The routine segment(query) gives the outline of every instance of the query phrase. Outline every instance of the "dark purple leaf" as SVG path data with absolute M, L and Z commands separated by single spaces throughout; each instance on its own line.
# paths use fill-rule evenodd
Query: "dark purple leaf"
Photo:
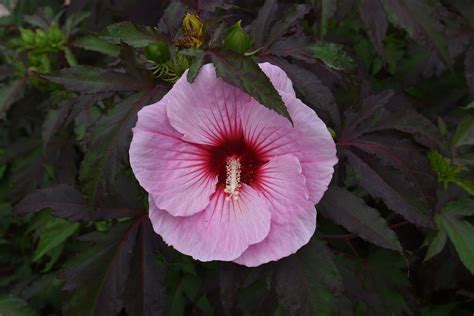
M 327 248 L 324 242 L 318 240 L 313 238 L 311 242 L 300 250 L 297 254 L 279 261 L 275 274 L 275 288 L 278 298 L 279 303 L 292 315 L 336 315 L 338 310 L 338 298 L 341 294 L 342 290 L 342 281 L 338 270 L 334 263 L 330 252 Z
M 474 44 L 472 44 L 469 48 L 466 53 L 465 62 L 465 76 L 467 84 L 468 85 L 470 94 L 473 99 L 474 97 Z
M 309 11 L 309 7 L 305 5 L 301 4 L 296 4 L 287 10 L 282 18 L 278 20 L 274 24 L 271 28 L 267 38 L 265 38 L 263 46 L 264 48 L 268 48 L 284 35 L 286 31 L 305 15 Z
M 432 227 L 433 223 L 427 209 L 423 209 L 423 205 L 419 206 L 414 205 L 413 197 L 407 197 L 401 190 L 406 190 L 409 183 L 400 175 L 396 175 L 390 174 L 390 171 L 376 166 L 373 161 L 370 165 L 368 162 L 368 157 L 360 158 L 364 156 L 358 155 L 351 151 L 347 151 L 346 154 L 350 164 L 355 170 L 361 185 L 373 196 L 381 199 L 386 203 L 389 208 L 398 213 L 411 222 L 419 226 L 428 227 Z
M 159 40 L 161 36 L 155 28 L 147 26 L 138 25 L 128 21 L 116 23 L 108 26 L 105 31 L 100 34 L 100 37 L 110 42 L 115 44 L 119 44 L 123 42 L 134 47 L 144 47 Z
M 157 87 L 146 93 L 139 93 L 131 95 L 123 100 L 107 113 L 93 126 L 88 139 L 86 154 L 81 164 L 80 173 L 80 179 L 82 187 L 88 201 L 88 205 L 93 206 L 97 201 L 100 196 L 105 194 L 115 179 L 117 172 L 128 162 L 128 154 L 129 144 L 131 140 L 131 128 L 135 125 L 137 112 L 157 93 Z
M 316 60 L 312 55 L 308 47 L 310 40 L 308 37 L 303 34 L 296 34 L 293 36 L 285 37 L 277 41 L 267 49 L 262 51 L 259 54 L 260 57 L 264 57 L 266 55 L 272 55 L 282 57 L 292 57 L 299 60 L 309 63 L 314 63 Z
M 379 0 L 362 0 L 359 7 L 360 14 L 363 22 L 371 40 L 379 56 L 384 60 L 384 47 L 383 42 L 385 38 L 388 26 L 387 19 L 382 5 Z
M 182 3 L 183 2 L 177 1 L 171 1 L 167 8 L 165 10 L 159 22 L 158 27 L 161 33 L 169 35 L 170 40 L 174 40 L 176 35 L 178 30 L 181 26 L 184 16 L 185 12 L 185 8 Z
M 416 1 L 406 0 L 382 0 L 389 19 L 393 24 L 406 30 L 409 35 L 422 46 L 437 53 L 444 61 L 448 66 L 452 66 L 453 62 L 447 46 L 446 39 L 443 33 L 443 27 L 439 20 L 435 15 L 437 6 L 427 0 L 420 0 Z
M 19 214 L 37 212 L 45 208 L 52 208 L 52 215 L 71 221 L 85 221 L 89 220 L 89 217 L 84 198 L 80 192 L 68 185 L 62 184 L 57 186 L 44 189 L 38 190 L 30 194 L 17 204 L 14 210 Z
M 0 119 L 5 119 L 6 113 L 13 104 L 21 98 L 23 97 L 25 91 L 27 80 L 26 76 L 25 78 L 12 81 L 4 85 L 0 85 Z
M 213 63 L 216 69 L 217 76 L 223 78 L 223 80 L 243 90 L 253 97 L 260 103 L 270 109 L 287 118 L 291 121 L 291 118 L 281 97 L 273 86 L 270 80 L 251 57 L 246 57 L 236 53 L 229 51 L 218 50 L 214 49 L 207 52 L 210 56 Z
M 58 105 L 58 109 L 52 110 L 49 111 L 46 118 L 43 123 L 42 130 L 43 150 L 45 151 L 49 143 L 52 136 L 64 125 L 66 121 L 66 117 L 67 117 L 70 111 L 73 106 L 75 99 L 70 99 L 62 102 Z
M 258 48 L 262 47 L 264 43 L 264 39 L 268 33 L 270 28 L 271 23 L 275 16 L 277 10 L 278 4 L 276 0 L 266 0 L 263 6 L 259 9 L 257 17 L 252 23 L 250 27 L 250 35 L 254 42 L 254 47 Z
M 127 73 L 138 81 L 142 83 L 143 89 L 147 90 L 151 89 L 154 85 L 154 81 L 152 73 L 144 67 L 142 63 L 137 58 L 135 49 L 129 45 L 125 43 L 121 43 L 121 49 L 119 57 Z
M 162 314 L 165 306 L 165 302 L 164 273 L 163 268 L 159 266 L 156 257 L 159 244 L 159 238 L 153 230 L 150 220 L 144 220 L 138 232 L 137 242 L 132 255 L 131 270 L 125 287 L 124 298 L 125 306 L 126 310 L 129 315 L 137 315 L 150 316 Z
M 66 268 L 62 275 L 65 280 L 64 291 L 75 291 L 63 310 L 64 314 L 75 316 L 84 315 L 117 315 L 125 305 L 123 297 L 126 287 L 127 280 L 131 270 L 132 253 L 136 244 L 137 235 L 141 225 L 148 219 L 145 215 L 133 222 L 127 221 L 116 225 L 106 233 L 96 232 L 80 237 L 81 241 L 93 243 L 66 264 Z
M 133 91 L 146 89 L 146 85 L 142 82 L 136 80 L 136 78 L 126 74 L 94 67 L 90 66 L 81 65 L 73 67 L 62 69 L 57 75 L 42 75 L 42 77 L 55 83 L 63 85 L 66 89 L 87 94 L 101 93 L 113 91 Z
M 381 216 L 377 210 L 367 205 L 363 200 L 344 188 L 335 186 L 330 186 L 318 206 L 319 211 L 326 217 L 332 220 L 333 222 L 342 226 L 348 231 L 356 234 L 363 239 L 381 247 L 401 252 L 402 248 L 395 233 L 389 228 L 386 221 Z

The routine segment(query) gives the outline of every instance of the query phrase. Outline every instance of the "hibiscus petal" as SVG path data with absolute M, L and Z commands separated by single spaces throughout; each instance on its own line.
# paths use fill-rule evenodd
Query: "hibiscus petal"
M 210 202 L 210 197 L 215 191 L 217 180 L 217 176 L 209 174 L 205 168 L 206 160 L 206 154 L 200 147 L 183 141 L 180 134 L 171 127 L 166 116 L 166 104 L 162 101 L 144 108 L 139 112 L 137 126 L 133 129 L 134 133 L 130 148 L 130 162 L 134 173 L 141 186 L 151 195 L 159 208 L 167 210 L 171 214 L 177 216 L 187 216 L 195 214 L 204 210 Z
M 222 260 L 227 261 L 237 259 L 249 245 L 262 241 L 268 234 L 270 227 L 271 215 L 265 202 L 254 190 L 246 185 L 242 185 L 238 200 L 226 200 L 227 194 L 218 189 L 211 199 L 211 202 L 204 212 L 188 217 L 175 217 L 160 209 L 156 205 L 150 198 L 150 211 L 149 215 L 156 233 L 162 236 L 165 242 L 181 252 L 201 261 Z
M 266 62 L 264 63 L 260 63 L 259 65 L 262 70 L 269 78 L 273 85 L 278 91 L 295 95 L 295 92 L 291 81 L 285 72 L 280 68 L 271 64 L 271 63 Z
M 335 144 L 328 130 L 323 121 L 319 119 L 315 112 L 304 104 L 292 94 L 280 92 L 294 123 L 294 128 L 285 118 L 255 102 L 251 102 L 241 110 L 241 118 L 245 139 L 264 155 L 270 158 L 286 154 L 293 154 L 300 160 L 303 170 L 303 174 L 307 179 L 310 199 L 315 203 L 319 201 L 327 188 L 334 171 L 333 167 L 337 162 L 336 149 Z
M 266 200 L 272 214 L 272 220 L 270 232 L 266 238 L 261 242 L 251 246 L 234 262 L 248 266 L 256 266 L 288 256 L 294 253 L 309 241 L 315 230 L 316 226 L 316 211 L 313 203 L 309 200 L 305 182 L 306 180 L 302 173 L 301 165 L 296 157 L 292 155 L 284 155 L 271 160 L 263 167 L 261 179 L 259 185 L 256 189 L 260 196 Z
M 192 85 L 186 81 L 186 72 L 176 83 L 173 88 L 166 96 L 166 101 L 169 105 L 168 110 L 168 115 L 171 125 L 178 131 L 183 134 L 183 139 L 191 142 L 208 145 L 216 145 L 225 138 L 233 138 L 241 134 L 241 126 L 238 112 L 241 106 L 249 101 L 250 97 L 237 88 L 226 83 L 221 79 L 216 77 L 214 66 L 210 63 L 202 67 L 197 77 Z

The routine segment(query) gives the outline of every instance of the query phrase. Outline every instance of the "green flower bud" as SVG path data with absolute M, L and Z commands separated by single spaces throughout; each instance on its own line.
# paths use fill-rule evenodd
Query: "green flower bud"
M 158 42 L 151 44 L 147 45 L 144 50 L 144 53 L 147 58 L 157 64 L 163 64 L 167 62 L 170 58 L 170 54 L 167 45 L 162 41 L 158 41 Z
M 233 25 L 229 27 L 224 43 L 225 47 L 241 54 L 247 51 L 252 45 L 252 40 L 244 29 L 240 26 L 241 21 L 239 21 Z

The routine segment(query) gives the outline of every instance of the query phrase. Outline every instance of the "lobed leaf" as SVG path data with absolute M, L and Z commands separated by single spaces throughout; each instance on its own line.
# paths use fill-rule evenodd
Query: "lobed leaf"
M 324 242 L 314 239 L 310 243 L 299 251 L 296 255 L 288 257 L 280 261 L 275 272 L 275 288 L 279 303 L 289 311 L 290 315 L 336 315 L 338 310 L 338 298 L 341 294 L 342 290 L 342 280 L 338 270 L 332 259 L 331 254 Z
M 385 60 L 384 47 L 383 42 L 387 33 L 388 23 L 383 7 L 380 0 L 363 0 L 360 2 L 359 9 L 360 15 L 370 39 L 377 53 L 382 60 Z
M 291 118 L 285 105 L 281 97 L 273 86 L 269 79 L 254 60 L 250 57 L 246 57 L 230 51 L 212 50 L 207 50 L 216 69 L 217 76 L 222 78 L 227 82 L 241 89 L 253 97 L 260 103 L 270 109 L 287 118 L 291 121 Z
M 89 218 L 85 201 L 81 193 L 69 185 L 61 184 L 56 186 L 35 191 L 27 196 L 16 205 L 14 211 L 19 214 L 32 213 L 37 212 L 45 208 L 51 208 L 54 216 L 71 221 L 87 221 Z
M 145 87 L 142 82 L 138 81 L 133 77 L 126 74 L 94 67 L 90 66 L 82 65 L 64 69 L 62 69 L 58 74 L 52 75 L 42 75 L 42 77 L 52 82 L 62 85 L 69 90 L 86 94 L 91 94 L 115 91 L 135 91 L 147 88 Z
M 474 275 L 474 243 L 472 242 L 474 239 L 474 226 L 462 217 L 474 215 L 474 201 L 466 199 L 467 200 L 460 200 L 448 203 L 444 208 L 443 211 L 435 216 L 435 220 L 438 226 L 446 232 L 454 246 L 461 260 L 467 269 Z
M 155 28 L 147 26 L 138 25 L 128 21 L 113 24 L 108 26 L 105 31 L 99 34 L 99 37 L 105 40 L 115 44 L 119 44 L 123 42 L 134 47 L 144 47 L 161 39 L 161 35 L 157 31 Z
M 354 233 L 365 240 L 381 247 L 401 252 L 402 248 L 395 233 L 389 228 L 385 219 L 381 217 L 377 210 L 367 205 L 363 200 L 344 188 L 336 186 L 331 186 L 326 192 L 323 198 L 319 204 L 319 209 L 321 213 L 335 223 L 340 225 L 350 232 Z

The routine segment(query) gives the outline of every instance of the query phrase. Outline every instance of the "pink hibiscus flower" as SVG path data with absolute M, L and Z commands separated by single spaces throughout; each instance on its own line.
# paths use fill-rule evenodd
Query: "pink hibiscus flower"
M 281 69 L 268 63 L 259 64 L 282 97 L 294 122 L 294 126 L 285 118 L 261 105 L 247 94 L 217 78 L 213 64 L 204 64 L 193 84 L 187 82 L 185 73 L 164 98 L 156 103 L 145 107 L 139 112 L 130 150 L 130 160 L 133 171 L 140 184 L 149 194 L 149 215 L 155 231 L 169 244 L 179 251 L 201 261 L 221 260 L 234 262 L 248 266 L 255 266 L 293 254 L 310 240 L 316 228 L 316 204 L 325 192 L 333 174 L 333 167 L 337 162 L 335 145 L 326 127 L 313 110 L 297 99 L 290 80 Z

